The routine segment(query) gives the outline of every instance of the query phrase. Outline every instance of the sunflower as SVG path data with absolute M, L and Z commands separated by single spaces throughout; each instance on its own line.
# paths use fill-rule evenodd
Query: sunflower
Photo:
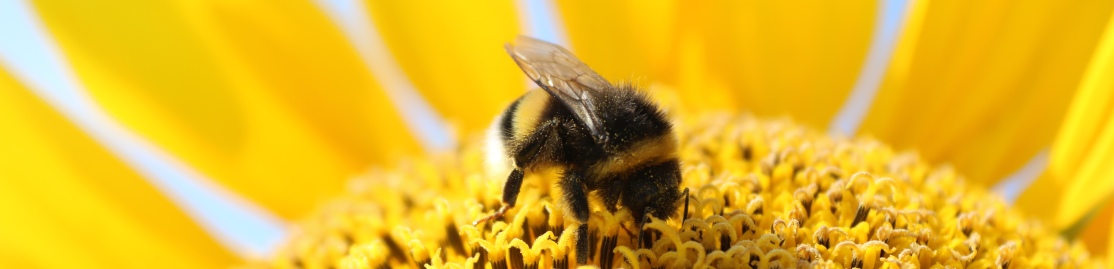
M 330 219 L 337 207 L 354 206 L 369 178 L 420 177 L 407 172 L 449 173 L 456 170 L 401 161 L 428 153 L 467 162 L 471 136 L 525 89 L 521 74 L 507 60 L 500 46 L 523 32 L 537 2 L 268 1 L 47 1 L 3 3 L 4 18 L 25 17 L 21 24 L 4 24 L 0 38 L 0 143 L 1 259 L 5 267 L 208 268 L 240 264 L 245 256 L 274 257 L 246 242 L 253 234 L 280 231 L 297 220 Z M 670 105 L 694 128 L 719 124 L 706 112 L 752 113 L 759 118 L 790 116 L 794 122 L 731 116 L 731 126 L 802 129 L 800 138 L 822 144 L 872 147 L 876 140 L 916 154 L 884 156 L 886 161 L 902 160 L 943 182 L 939 191 L 988 197 L 981 189 L 1019 185 L 1013 209 L 988 205 L 978 207 L 1015 221 L 972 227 L 985 242 L 1028 216 L 1040 220 L 1026 236 L 1055 243 L 1049 230 L 1077 243 L 1068 246 L 1044 245 L 1039 250 L 1084 257 L 1082 247 L 1097 256 L 1114 257 L 1114 202 L 1109 199 L 1114 188 L 1114 68 L 1114 2 L 1085 0 L 1069 2 L 873 1 L 800 3 L 725 1 L 699 3 L 556 1 L 550 7 L 572 51 L 611 80 L 630 78 L 644 87 L 675 89 Z M 364 258 L 332 257 L 346 264 L 393 258 L 382 254 L 405 248 L 404 260 L 438 261 L 456 250 L 420 240 L 390 243 L 369 239 L 347 253 Z M 182 189 L 221 189 L 211 196 L 262 210 L 213 212 Z M 718 215 L 727 220 L 660 224 L 658 242 L 671 241 L 667 225 L 710 232 L 735 220 L 707 205 L 703 217 Z M 883 169 L 837 175 L 852 192 L 898 176 Z M 882 225 L 887 212 L 875 209 L 859 219 L 857 209 L 838 209 L 830 223 Z M 55 57 L 30 58 L 46 68 L 25 67 L 8 48 L 36 40 L 47 42 L 25 46 Z M 705 165 L 783 176 L 793 167 L 761 171 L 761 162 L 705 161 Z M 559 232 L 518 235 L 531 251 L 543 241 L 561 245 Z M 789 215 L 775 226 L 776 218 L 756 220 L 774 235 L 793 229 Z M 542 198 L 515 215 L 539 220 L 548 203 Z M 512 221 L 476 234 L 463 233 L 470 240 L 513 230 Z M 421 115 L 438 115 L 453 124 L 447 135 L 441 125 L 412 120 Z M 252 220 L 262 224 L 237 230 L 213 222 L 230 219 Z M 846 245 L 830 249 L 852 257 L 857 250 L 884 246 Z M 398 238 L 420 239 L 422 231 L 380 230 Z M 780 187 L 790 198 L 770 199 L 764 207 L 788 202 L 798 185 Z M 961 240 L 946 242 L 960 258 L 970 254 Z M 911 202 L 891 193 L 877 208 Z M 616 254 L 629 261 L 645 255 L 630 247 Z M 893 188 L 914 191 L 928 187 L 892 182 Z M 745 239 L 738 237 L 693 243 L 702 246 Z M 63 80 L 40 79 L 42 72 L 62 72 Z M 996 242 L 999 258 L 1012 251 L 1008 244 Z M 449 219 L 458 215 L 433 210 L 432 216 Z M 830 139 L 815 131 L 828 128 L 838 135 Z M 817 178 L 791 184 L 840 182 Z M 617 216 L 599 216 L 598 223 L 616 222 Z M 716 143 L 693 138 L 691 147 Z M 970 240 L 971 234 L 953 231 L 949 235 Z M 406 103 L 424 99 L 432 109 Z M 321 226 L 302 220 L 302 231 Z M 39 29 L 44 35 L 24 34 L 24 29 Z M 506 235 L 504 241 L 487 243 L 515 245 Z M 369 167 L 394 168 L 368 173 Z M 846 140 L 843 135 L 874 137 Z M 730 191 L 716 188 L 700 195 Z

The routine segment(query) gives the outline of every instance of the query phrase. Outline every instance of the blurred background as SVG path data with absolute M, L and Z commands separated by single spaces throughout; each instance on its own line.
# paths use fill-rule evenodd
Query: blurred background
M 144 267 L 166 263 L 185 269 L 233 264 L 242 257 L 259 257 L 282 242 L 290 224 L 343 190 L 345 181 L 373 167 L 391 167 L 404 158 L 453 150 L 462 140 L 481 131 L 495 115 L 531 85 L 505 55 L 502 45 L 523 34 L 565 45 L 606 78 L 675 91 L 685 111 L 731 111 L 769 117 L 787 117 L 838 136 L 873 135 L 901 150 L 916 150 L 932 163 L 953 165 L 973 183 L 991 189 L 1058 229 L 1094 232 L 1093 252 L 1104 253 L 1110 224 L 1110 168 L 1104 168 L 1114 131 L 1106 128 L 1110 107 L 1109 23 L 1114 4 L 1107 1 L 1026 1 L 917 1 L 913 0 L 769 2 L 763 1 L 713 1 L 700 3 L 621 1 L 614 2 L 527 0 L 468 2 L 323 0 L 289 1 L 30 1 L 0 1 L 0 181 L 0 258 L 14 267 Z

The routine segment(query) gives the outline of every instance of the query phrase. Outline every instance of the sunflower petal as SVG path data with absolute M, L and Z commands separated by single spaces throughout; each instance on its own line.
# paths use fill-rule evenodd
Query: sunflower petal
M 0 69 L 0 124 L 4 129 L 0 136 L 0 195 L 0 213 L 4 219 L 0 224 L 0 258 L 2 267 L 19 268 L 75 268 L 86 267 L 109 268 L 214 268 L 225 266 L 238 259 L 223 248 L 155 188 L 126 165 L 14 80 L 6 71 Z
M 679 1 L 574 1 L 556 1 L 556 3 L 568 34 L 571 49 L 597 72 L 612 81 L 628 80 L 640 86 L 647 86 L 651 83 L 680 89 L 680 100 L 685 108 L 718 109 L 736 109 L 739 103 L 723 77 L 715 77 L 717 66 L 709 65 L 710 57 L 721 57 L 706 51 L 710 42 L 699 29 L 711 23 L 706 14 L 700 15 L 696 14 L 709 9 L 705 3 L 694 3 L 682 6 Z
M 566 22 L 572 46 L 589 64 L 594 64 L 604 76 L 648 76 L 650 81 L 661 81 L 682 88 L 682 97 L 689 107 L 726 108 L 743 108 L 764 115 L 790 114 L 809 125 L 825 126 L 839 108 L 855 81 L 869 46 L 877 4 L 871 1 L 798 3 L 769 1 L 718 1 L 714 3 L 686 3 L 659 1 L 649 4 L 643 1 L 622 1 L 601 3 L 597 1 L 561 1 L 560 6 Z
M 417 152 L 417 143 L 405 133 L 401 119 L 342 34 L 313 3 L 302 1 L 180 1 L 99 1 L 51 1 L 34 3 L 49 31 L 53 34 L 83 84 L 110 115 L 212 178 L 288 219 L 308 211 L 315 203 L 341 190 L 343 180 L 374 163 L 385 163 L 401 154 Z
M 1114 169 L 1110 165 L 1114 160 L 1114 16 L 1105 30 L 1102 42 L 1096 52 L 1076 93 L 1051 150 L 1048 169 L 1036 182 L 1021 195 L 1018 205 L 1048 220 L 1057 227 L 1062 228 L 1072 225 L 1114 195 Z
M 889 71 L 860 132 L 876 135 L 900 147 L 915 147 L 933 162 L 951 162 L 975 182 L 990 185 L 1023 166 L 1028 160 L 1051 143 L 1072 95 L 1071 89 L 1076 89 L 1114 3 L 1107 1 L 1085 1 L 1081 2 L 1041 1 L 1016 2 L 1004 1 L 977 2 L 963 1 L 918 1 L 912 15 L 923 20 L 910 23 L 901 39 Z
M 367 9 L 385 44 L 415 87 L 445 118 L 458 124 L 466 131 L 475 131 L 487 126 L 502 109 L 524 92 L 525 78 L 508 57 L 503 49 L 503 44 L 511 42 L 520 31 L 514 1 L 458 1 L 454 0 L 434 4 L 418 1 L 366 1 Z
M 1114 231 L 1114 222 L 1110 222 L 1107 228 L 1108 230 L 1108 235 L 1106 242 L 1107 243 L 1106 254 L 1107 268 L 1114 268 L 1114 233 L 1109 232 L 1110 231 Z
M 1109 241 L 1111 234 L 1111 230 L 1114 219 L 1114 203 L 1109 202 L 1101 208 L 1096 208 L 1092 215 L 1083 219 L 1088 223 L 1078 223 L 1080 231 L 1074 236 L 1086 246 L 1089 251 L 1093 253 L 1103 253 L 1109 251 L 1107 246 L 1113 242 Z M 1071 233 L 1067 236 L 1073 236 Z
M 672 38 L 676 37 L 678 14 L 677 8 L 683 7 L 676 1 L 577 1 L 557 1 L 556 4 L 569 37 L 570 49 L 596 71 L 610 80 L 649 76 L 650 81 L 657 81 L 673 68 L 667 65 Z

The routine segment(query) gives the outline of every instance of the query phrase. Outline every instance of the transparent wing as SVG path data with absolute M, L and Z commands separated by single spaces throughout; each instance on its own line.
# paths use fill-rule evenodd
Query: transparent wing
M 597 142 L 606 142 L 599 116 L 594 105 L 595 99 L 602 93 L 613 89 L 611 84 L 580 61 L 567 50 L 555 44 L 524 36 L 518 36 L 515 45 L 506 44 L 506 50 L 526 75 L 543 89 L 566 105 L 580 121 L 586 125 Z

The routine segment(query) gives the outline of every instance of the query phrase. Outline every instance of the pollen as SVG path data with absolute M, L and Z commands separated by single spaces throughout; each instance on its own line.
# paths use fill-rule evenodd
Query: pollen
M 294 236 L 268 259 L 248 262 L 251 268 L 576 268 L 576 228 L 588 224 L 590 246 L 589 266 L 639 268 L 1054 268 L 1097 267 L 1083 246 L 1066 242 L 1048 227 L 1028 218 L 985 189 L 965 183 L 962 175 L 947 166 L 933 166 L 911 152 L 898 152 L 874 139 L 833 137 L 785 119 L 759 119 L 748 115 L 703 114 L 675 118 L 683 178 L 681 186 L 690 192 L 671 219 L 653 219 L 639 227 L 627 208 L 610 213 L 594 195 L 590 221 L 581 224 L 565 214 L 555 183 L 557 172 L 527 175 L 515 208 L 499 219 L 473 226 L 471 222 L 499 208 L 504 176 L 485 171 L 482 138 L 471 138 L 453 153 L 409 161 L 395 168 L 370 171 L 350 181 L 347 192 L 298 224 Z

